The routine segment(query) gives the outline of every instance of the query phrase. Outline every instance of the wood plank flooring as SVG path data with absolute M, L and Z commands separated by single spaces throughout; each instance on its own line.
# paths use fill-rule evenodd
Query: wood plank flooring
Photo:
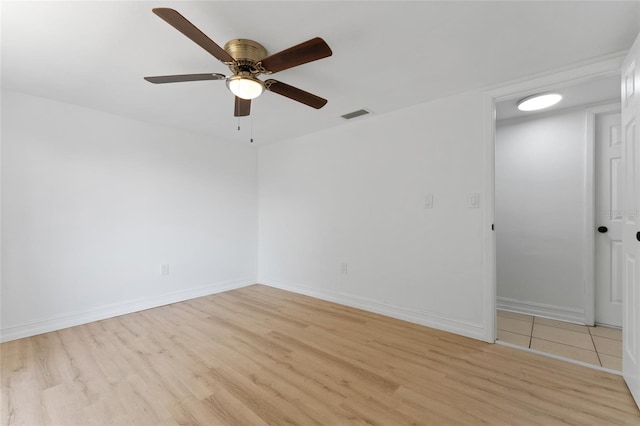
M 444 332 L 264 286 L 258 285 L 1 344 L 1 419 L 3 425 L 412 425 L 640 425 L 640 415 L 621 377 L 502 346 L 488 344 Z

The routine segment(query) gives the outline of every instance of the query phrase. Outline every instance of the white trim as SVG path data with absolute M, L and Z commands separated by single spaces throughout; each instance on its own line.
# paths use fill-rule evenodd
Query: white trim
M 261 284 L 280 289 L 352 307 L 433 328 L 480 340 L 484 339 L 486 333 L 483 324 L 454 319 L 419 309 L 389 304 L 354 295 L 311 288 L 297 285 L 271 281 L 267 280 Z
M 584 323 L 593 327 L 595 319 L 595 206 L 595 115 L 590 112 L 592 110 L 587 110 L 586 114 L 585 145 L 584 159 L 585 171 L 583 178 L 583 193 L 585 197 L 584 224 L 583 234 L 585 251 L 583 254 L 584 276 Z
M 597 115 L 619 112 L 621 111 L 621 104 L 617 103 L 609 103 L 609 104 L 597 106 L 587 109 L 586 114 L 587 123 L 586 132 L 586 160 L 587 168 L 585 176 L 585 185 L 587 198 L 586 202 L 587 208 L 585 218 L 585 242 L 586 249 L 584 262 L 586 266 L 585 277 L 585 324 L 590 325 L 595 324 L 595 251 L 595 161 L 595 121 Z
M 0 329 L 0 342 L 5 342 L 44 333 L 84 324 L 157 307 L 244 287 L 255 284 L 255 280 L 248 279 L 223 281 L 205 286 L 172 292 L 150 298 L 141 298 L 92 308 L 84 311 L 68 313 L 51 317 L 28 321 Z
M 484 219 L 494 218 L 495 188 L 494 174 L 495 170 L 495 100 L 513 99 L 523 96 L 532 90 L 554 90 L 570 82 L 575 83 L 614 72 L 619 72 L 626 52 L 622 52 L 605 57 L 601 61 L 582 66 L 532 76 L 526 79 L 504 84 L 499 87 L 486 88 L 484 92 L 484 106 L 483 113 L 484 131 L 485 169 L 484 184 L 487 202 L 484 203 Z M 485 310 L 485 335 L 484 340 L 491 341 L 490 338 L 495 336 L 496 324 L 495 304 L 497 293 L 495 266 L 496 256 L 495 233 L 485 233 L 485 240 L 484 271 Z M 499 222 L 495 228 L 499 231 Z
M 589 368 L 620 376 L 622 376 L 622 372 L 593 364 L 587 363 L 573 359 L 533 349 L 532 349 L 502 341 L 497 340 L 496 343 L 506 347 L 512 348 L 539 355 L 554 359 Z
M 483 284 L 484 292 L 484 303 L 483 318 L 485 326 L 485 334 L 483 340 L 493 344 L 496 339 L 496 305 L 497 289 L 496 280 L 496 242 L 494 226 L 495 222 L 495 125 L 495 99 L 490 93 L 485 93 L 483 97 L 483 110 L 485 117 L 490 117 L 489 121 L 484 119 L 484 140 L 492 142 L 485 145 L 485 156 L 484 183 L 485 199 L 483 215 L 484 219 L 483 224 L 484 245 L 483 262 L 484 280 Z
M 520 300 L 502 297 L 497 297 L 497 308 L 501 310 L 511 311 L 521 313 L 563 321 L 581 324 L 585 324 L 585 310 L 541 303 Z

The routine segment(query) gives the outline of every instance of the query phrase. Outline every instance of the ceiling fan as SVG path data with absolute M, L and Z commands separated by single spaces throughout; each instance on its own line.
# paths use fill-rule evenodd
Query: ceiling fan
M 193 74 L 144 77 L 147 81 L 155 84 L 207 80 L 226 80 L 227 87 L 235 96 L 234 117 L 246 116 L 250 115 L 251 100 L 262 94 L 264 90 L 273 92 L 317 109 L 321 108 L 327 103 L 325 99 L 300 89 L 273 79 L 261 80 L 257 77 L 262 74 L 271 74 L 330 56 L 332 51 L 324 40 L 318 37 L 309 40 L 274 54 L 268 56 L 265 48 L 257 42 L 246 39 L 235 39 L 228 42 L 222 48 L 203 33 L 194 25 L 178 12 L 169 8 L 153 8 L 153 12 L 230 68 L 232 75 L 228 77 L 222 74 L 216 73 Z

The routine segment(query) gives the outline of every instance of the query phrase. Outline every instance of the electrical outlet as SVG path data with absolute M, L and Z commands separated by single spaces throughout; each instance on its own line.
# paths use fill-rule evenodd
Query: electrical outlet
M 480 201 L 479 198 L 480 197 L 478 193 L 473 193 L 468 195 L 468 208 L 479 208 Z
M 348 264 L 346 263 L 342 263 L 341 266 L 341 272 L 343 275 L 347 275 L 348 273 Z
M 162 273 L 160 274 L 164 276 L 169 275 L 169 264 L 162 264 L 161 272 Z

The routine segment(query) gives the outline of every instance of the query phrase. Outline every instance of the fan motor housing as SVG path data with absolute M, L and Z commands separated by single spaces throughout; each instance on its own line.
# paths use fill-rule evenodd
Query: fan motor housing
M 232 39 L 224 45 L 224 50 L 235 59 L 240 62 L 244 60 L 256 63 L 263 59 L 267 56 L 267 51 L 260 43 L 247 39 Z

